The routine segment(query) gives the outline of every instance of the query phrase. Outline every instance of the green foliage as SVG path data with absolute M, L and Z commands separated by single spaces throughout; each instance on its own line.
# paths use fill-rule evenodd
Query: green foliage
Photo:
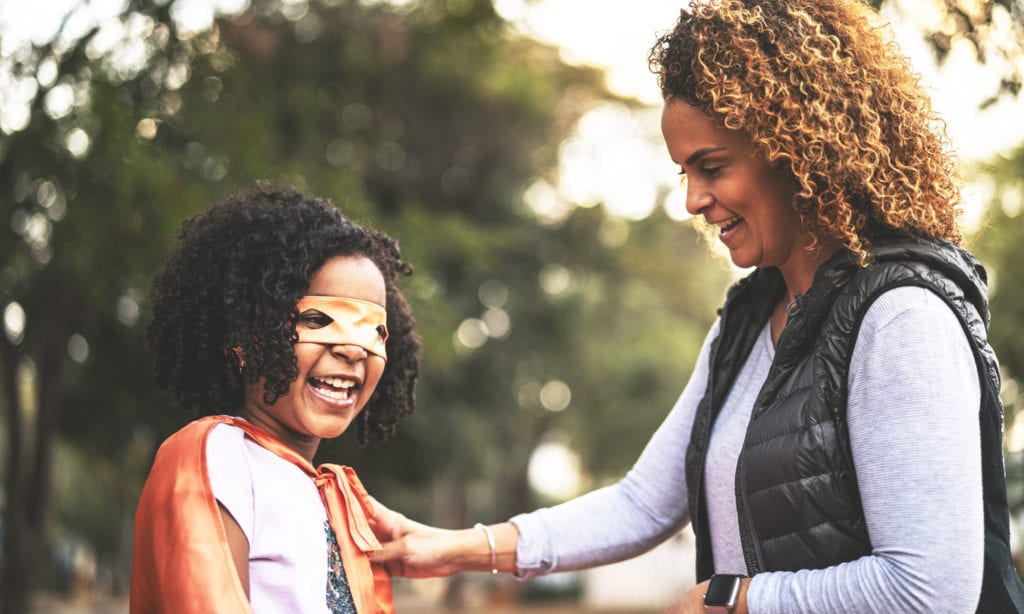
M 1017 61 L 1021 54 L 1024 43 L 1024 2 L 1020 0 L 988 0 L 978 1 L 950 0 L 932 0 L 931 5 L 924 9 L 936 17 L 929 21 L 935 26 L 920 33 L 931 47 L 938 61 L 943 62 L 956 44 L 965 41 L 972 47 L 978 62 L 996 66 L 1001 73 L 1000 85 L 984 103 L 983 107 L 996 103 L 1003 96 L 1018 96 L 1024 83 L 1024 79 Z M 886 0 L 869 0 L 868 4 L 876 9 L 893 2 Z
M 1013 512 L 1018 513 L 1024 510 L 1024 413 L 1024 340 L 1020 333 L 1024 320 L 1024 289 L 1020 282 L 1020 264 L 1024 256 L 1024 249 L 1019 238 L 1024 231 L 1024 146 L 995 160 L 985 169 L 985 175 L 993 189 L 993 196 L 988 205 L 984 225 L 972 240 L 972 248 L 982 260 L 990 274 L 990 301 L 991 320 L 990 341 L 999 358 L 1003 382 L 1002 397 L 1005 405 L 1006 429 L 1008 494 Z
M 1024 230 L 1024 217 L 1021 204 L 1024 199 L 1024 149 L 1020 149 L 996 160 L 987 170 L 987 177 L 994 190 L 993 198 L 988 205 L 984 226 L 971 240 L 971 247 L 979 254 L 990 273 L 991 342 L 998 352 L 1002 370 L 1011 377 L 1024 381 L 1024 341 L 1019 333 L 1020 325 L 1024 320 L 1024 297 L 1020 283 L 1015 277 L 1022 255 L 1019 237 Z
M 41 549 L 44 536 L 69 535 L 88 542 L 124 575 L 126 528 L 155 446 L 188 419 L 151 391 L 144 342 L 149 282 L 179 223 L 224 192 L 260 180 L 290 183 L 333 198 L 346 215 L 394 234 L 417 272 L 406 284 L 425 346 L 417 415 L 400 426 L 398 439 L 380 448 L 360 449 L 348 437 L 321 446 L 320 459 L 353 463 L 373 494 L 422 520 L 452 525 L 474 518 L 503 518 L 532 504 L 525 468 L 535 444 L 553 432 L 567 432 L 596 480 L 623 473 L 678 394 L 728 275 L 721 265 L 709 261 L 692 230 L 659 215 L 631 227 L 596 210 L 579 210 L 561 225 L 544 225 L 522 204 L 525 187 L 556 168 L 558 145 L 593 102 L 610 99 L 596 71 L 563 64 L 556 50 L 512 35 L 486 0 L 411 3 L 400 9 L 351 1 L 312 2 L 301 17 L 266 1 L 200 35 L 180 35 L 162 2 L 133 4 L 131 43 L 146 51 L 142 62 L 126 66 L 117 53 L 89 51 L 89 36 L 69 45 L 33 49 L 9 70 L 31 80 L 51 60 L 59 73 L 36 94 L 28 126 L 9 135 L 0 150 L 0 214 L 16 223 L 0 228 L 0 306 L 16 301 L 28 314 L 23 340 L 0 339 L 7 433 L 27 450 L 9 468 L 6 530 L 28 526 L 34 546 L 7 551 L 12 560 Z M 554 380 L 566 383 L 573 397 L 561 413 L 545 410 L 540 388 Z M 14 389 L 26 364 L 39 405 L 34 422 Z M 75 91 L 75 104 L 62 111 L 46 104 L 50 91 Z M 38 479 L 54 503 L 20 494 Z M 606 237 L 625 232 L 629 239 L 615 247 Z
M 575 347 L 578 373 L 570 380 L 574 409 L 563 427 L 596 479 L 603 480 L 620 476 L 623 468 L 629 467 L 678 397 L 689 376 L 701 344 L 722 300 L 729 273 L 727 262 L 711 254 L 694 228 L 672 221 L 660 212 L 631 226 L 628 242 L 613 252 L 600 254 L 586 266 L 585 283 L 580 302 L 572 308 L 583 327 Z

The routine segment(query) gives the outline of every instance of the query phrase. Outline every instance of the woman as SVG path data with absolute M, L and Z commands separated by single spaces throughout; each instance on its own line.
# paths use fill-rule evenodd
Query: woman
M 396 284 L 397 275 L 409 272 L 393 239 L 345 219 L 332 204 L 290 189 L 263 187 L 231 196 L 184 223 L 175 246 L 155 278 L 153 288 L 154 317 L 147 332 L 158 386 L 169 391 L 183 408 L 202 416 L 171 436 L 159 450 L 142 493 L 136 517 L 131 593 L 131 612 L 239 612 L 380 613 L 393 611 L 389 580 L 383 569 L 369 562 L 368 553 L 380 547 L 369 526 L 370 499 L 352 469 L 312 463 L 321 439 L 338 437 L 354 423 L 360 442 L 387 440 L 399 419 L 411 413 L 419 358 L 410 310 Z
M 907 62 L 879 32 L 876 15 L 856 0 L 708 0 L 693 3 L 650 53 L 665 101 L 661 127 L 669 153 L 686 179 L 686 209 L 716 228 L 735 265 L 756 269 L 731 289 L 681 397 L 625 479 L 612 487 L 481 530 L 440 531 L 380 510 L 381 531 L 391 541 L 374 557 L 397 573 L 418 576 L 486 569 L 513 571 L 522 577 L 607 563 L 644 552 L 691 522 L 697 541 L 697 584 L 673 608 L 673 612 L 1015 612 L 1024 610 L 1024 589 L 1010 559 L 1008 517 L 1001 451 L 1002 412 L 996 359 L 986 340 L 987 306 L 984 270 L 959 244 L 958 189 L 953 165 L 929 104 Z

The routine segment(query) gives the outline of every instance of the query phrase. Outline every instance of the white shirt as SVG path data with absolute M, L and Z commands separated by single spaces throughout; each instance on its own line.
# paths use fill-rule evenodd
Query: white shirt
M 249 543 L 250 602 L 255 613 L 320 613 L 355 611 L 344 608 L 351 603 L 351 594 L 339 589 L 341 560 L 323 502 L 312 478 L 295 465 L 247 438 L 242 430 L 228 424 L 219 424 L 209 433 L 206 452 L 208 471 L 214 495 L 240 526 Z

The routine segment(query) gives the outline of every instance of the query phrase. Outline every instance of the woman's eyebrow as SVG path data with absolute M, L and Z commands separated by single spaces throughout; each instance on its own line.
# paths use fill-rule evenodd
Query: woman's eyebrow
M 727 147 L 704 147 L 696 151 L 687 158 L 684 163 L 686 165 L 691 165 L 698 160 L 706 155 L 719 151 L 725 150 Z

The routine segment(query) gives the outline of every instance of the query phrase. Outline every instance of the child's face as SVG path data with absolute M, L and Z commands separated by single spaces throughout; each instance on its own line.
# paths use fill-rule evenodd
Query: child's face
M 261 384 L 247 390 L 244 417 L 264 428 L 311 460 L 320 439 L 337 437 L 342 434 L 366 404 L 380 380 L 386 360 L 355 344 L 339 344 L 299 342 L 295 346 L 298 376 L 285 395 L 272 405 L 265 404 L 262 398 L 263 388 Z M 362 256 L 331 258 L 313 275 L 307 295 L 357 299 L 386 307 L 386 289 L 382 274 L 372 261 Z M 299 314 L 298 329 L 301 336 L 304 327 L 315 328 L 322 325 L 326 316 L 315 310 L 307 310 Z

